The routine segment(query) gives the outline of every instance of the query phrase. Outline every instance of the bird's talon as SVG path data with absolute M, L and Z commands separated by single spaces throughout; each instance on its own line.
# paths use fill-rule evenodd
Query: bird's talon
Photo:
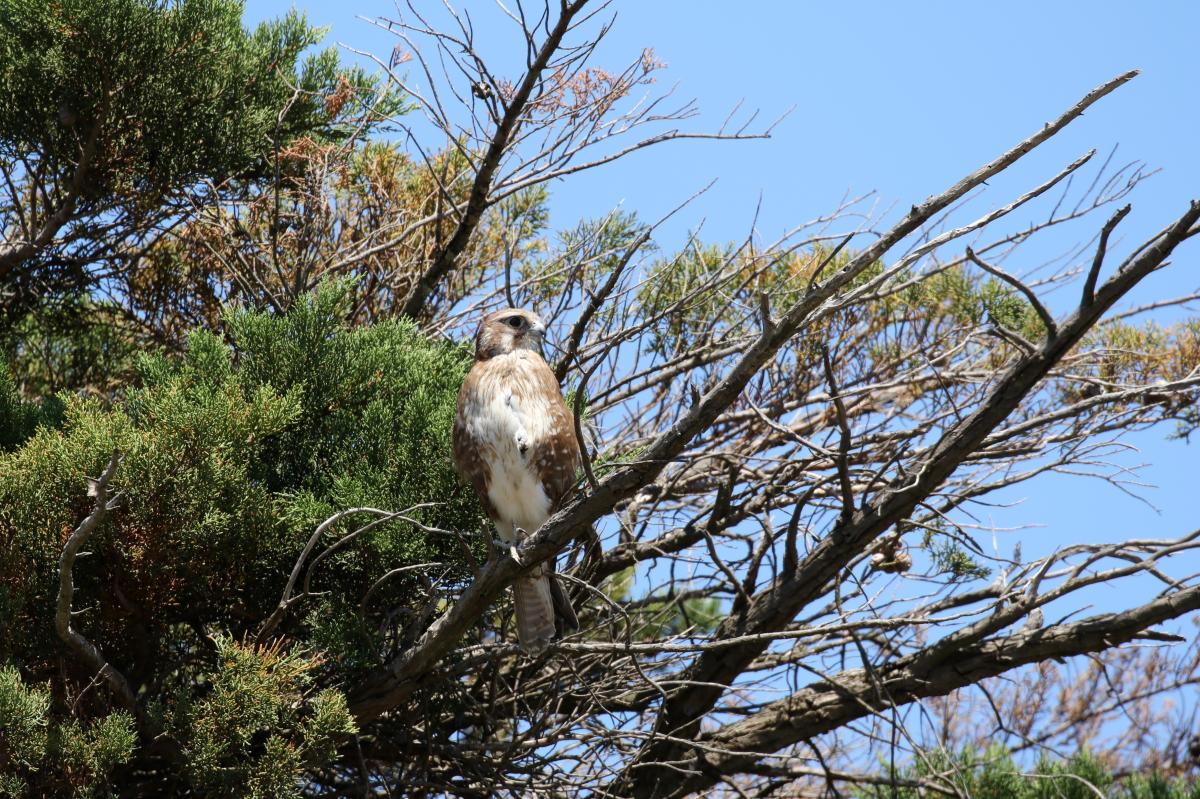
M 509 554 L 512 559 L 519 565 L 521 564 L 521 560 L 517 548 L 515 544 L 509 544 Z

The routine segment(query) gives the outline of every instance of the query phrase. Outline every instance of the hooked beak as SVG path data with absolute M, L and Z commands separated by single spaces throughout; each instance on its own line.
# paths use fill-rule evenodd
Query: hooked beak
M 525 333 L 525 337 L 528 342 L 527 346 L 533 350 L 544 356 L 545 339 L 546 327 L 544 323 L 537 321 L 530 324 Z

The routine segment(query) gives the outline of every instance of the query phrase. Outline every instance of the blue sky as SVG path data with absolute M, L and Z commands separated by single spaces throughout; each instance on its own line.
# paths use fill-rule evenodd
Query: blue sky
M 1132 195 L 1133 213 L 1122 226 L 1118 253 L 1175 218 L 1200 191 L 1200 57 L 1194 36 L 1200 25 L 1200 4 L 1179 0 L 1152 4 L 1015 2 L 838 3 L 617 0 L 615 25 L 594 63 L 619 67 L 650 46 L 669 66 L 660 84 L 678 82 L 677 97 L 698 99 L 700 113 L 689 129 L 715 129 L 738 101 L 767 121 L 796 106 L 768 141 L 671 143 L 552 186 L 552 224 L 561 228 L 620 206 L 652 220 L 716 178 L 718 184 L 665 229 L 658 242 L 669 251 L 700 220 L 710 241 L 744 238 L 761 198 L 757 227 L 766 242 L 797 223 L 831 211 L 846 193 L 877 192 L 881 208 L 905 209 L 989 160 L 1063 111 L 1091 88 L 1133 67 L 1142 73 L 1000 179 L 971 208 L 981 211 L 1010 201 L 1094 146 L 1102 158 L 1116 145 L 1115 163 L 1138 160 L 1159 171 Z M 1128 439 L 1142 450 L 1118 459 L 1127 466 L 1148 463 L 1139 478 L 1158 487 L 1142 491 L 1161 513 L 1101 483 L 1056 476 L 1029 484 L 1008 498 L 1026 498 L 1021 508 L 995 512 L 997 526 L 1042 522 L 1046 528 L 1025 533 L 1027 556 L 1063 543 L 1181 534 L 1200 523 L 1194 496 L 1200 484 L 1200 445 L 1165 440 L 1166 430 Z M 332 27 L 327 40 L 388 57 L 396 39 L 356 17 L 395 16 L 392 3 L 350 0 L 337 3 L 297 3 L 313 23 Z M 1179 253 L 1172 268 L 1148 280 L 1134 300 L 1175 296 L 1200 289 L 1200 247 L 1194 242 Z M 455 5 L 475 15 L 477 38 L 501 63 L 523 54 L 511 28 L 496 24 L 491 2 L 472 0 Z M 293 5 L 275 0 L 249 0 L 246 13 L 250 23 L 285 12 Z M 1104 219 L 1100 216 L 1066 232 L 1061 244 L 1090 239 Z M 440 1 L 417 5 L 436 14 Z

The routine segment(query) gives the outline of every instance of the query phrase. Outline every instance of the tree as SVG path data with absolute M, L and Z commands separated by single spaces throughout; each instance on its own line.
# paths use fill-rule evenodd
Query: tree
M 360 69 L 343 68 L 332 48 L 301 59 L 301 54 L 323 36 L 296 12 L 247 32 L 241 25 L 241 0 L 71 0 L 59 3 L 6 0 L 0 20 L 0 160 L 6 191 L 0 210 L 0 286 L 4 327 L 10 350 L 24 346 L 22 323 L 66 327 L 70 336 L 81 333 L 75 297 L 92 293 L 93 302 L 119 290 L 119 281 L 144 270 L 142 259 L 173 229 L 189 220 L 199 205 L 227 202 L 273 176 L 272 152 L 304 142 L 346 142 L 366 133 L 400 105 Z
M 778 243 L 693 241 L 675 253 L 654 246 L 658 224 L 615 212 L 549 236 L 546 184 L 676 137 L 747 138 L 767 131 L 683 132 L 691 108 L 638 97 L 661 67 L 649 51 L 619 72 L 592 66 L 607 4 L 579 0 L 512 12 L 527 59 L 512 82 L 490 71 L 465 14 L 438 28 L 414 7 L 391 25 L 403 46 L 379 66 L 410 113 L 389 119 L 396 140 L 302 138 L 266 153 L 239 193 L 201 202 L 114 278 L 123 288 L 103 297 L 106 334 L 131 343 L 118 364 L 90 370 L 57 368 L 82 352 L 111 351 L 69 331 L 40 333 L 48 359 L 17 351 L 13 374 L 55 373 L 68 389 L 108 380 L 104 400 L 67 393 L 44 405 L 28 379 L 1 383 L 6 452 L 0 464 L 0 709 L 0 770 L 8 790 L 285 795 L 780 795 L 965 788 L 997 775 L 971 757 L 996 737 L 1029 769 L 1056 742 L 1099 742 L 1099 729 L 1123 712 L 1136 734 L 1058 768 L 1067 784 L 1124 767 L 1182 771 L 1191 718 L 1154 728 L 1162 698 L 1200 678 L 1194 649 L 1129 650 L 1127 644 L 1179 642 L 1158 626 L 1200 610 L 1200 587 L 1185 565 L 1198 534 L 1074 545 L 1035 559 L 989 555 L 970 510 L 1003 488 L 1084 465 L 1115 481 L 1106 453 L 1122 433 L 1174 424 L 1179 434 L 1196 428 L 1200 322 L 1159 326 L 1121 300 L 1200 231 L 1198 202 L 1143 244 L 1110 252 L 1141 172 L 1102 166 L 1082 192 L 1067 179 L 1091 170 L 1091 154 L 976 219 L 958 203 L 1136 76 L 1118 75 L 990 162 L 891 221 L 863 220 L 853 202 Z M 478 508 L 450 474 L 446 445 L 455 394 L 470 355 L 461 345 L 482 309 L 532 304 L 555 322 L 553 359 L 589 453 L 576 495 L 513 558 L 485 550 Z M 529 659 L 514 646 L 505 588 L 523 568 L 566 552 L 562 570 L 580 609 L 581 631 Z M 1000 674 L 1076 692 L 1105 683 L 1105 701 L 1053 715 L 1003 698 Z M 1051 278 L 1018 274 L 1029 245 L 1080 219 L 1095 232 Z M 1132 600 L 1119 612 L 1071 615 L 1077 596 L 1130 583 Z M 1051 209 L 1013 232 L 999 226 L 1046 201 Z M 964 707 L 982 707 L 973 725 L 934 725 Z M 1047 285 L 1071 286 L 1070 307 L 1047 303 Z M 1089 656 L 1079 680 L 1054 668 Z M 1130 797 L 1159 789 L 1130 782 Z

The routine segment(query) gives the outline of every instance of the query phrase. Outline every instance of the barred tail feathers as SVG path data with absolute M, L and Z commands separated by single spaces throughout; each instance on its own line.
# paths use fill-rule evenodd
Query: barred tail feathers
M 539 654 L 555 636 L 555 612 L 551 589 L 550 578 L 543 573 L 541 576 L 529 575 L 518 577 L 513 584 L 518 640 L 522 650 L 529 654 Z

